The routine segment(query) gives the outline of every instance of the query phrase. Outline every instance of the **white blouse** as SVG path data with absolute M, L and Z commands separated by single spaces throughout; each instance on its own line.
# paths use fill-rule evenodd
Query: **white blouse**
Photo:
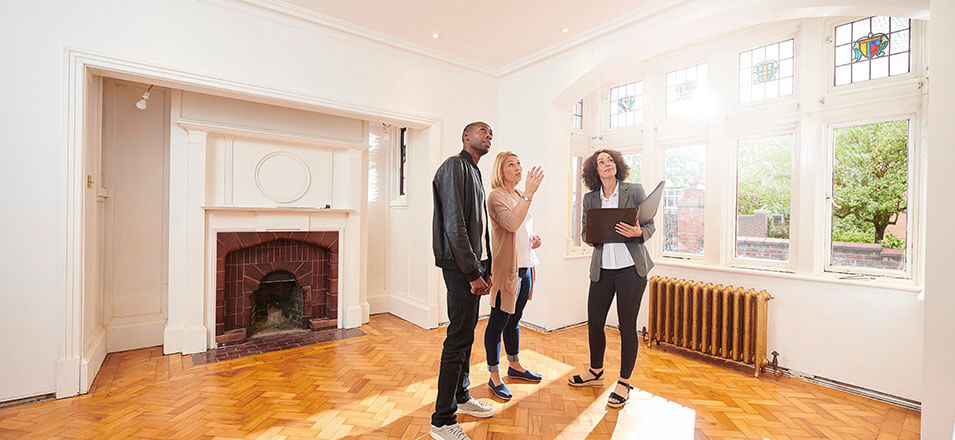
M 524 221 L 517 231 L 515 237 L 517 250 L 518 268 L 527 268 L 537 266 L 539 263 L 535 250 L 530 248 L 530 237 L 533 233 L 533 217 L 529 212 Z
M 631 266 L 635 264 L 627 248 L 625 243 L 607 243 L 603 245 L 601 269 L 619 269 Z M 601 208 L 617 208 L 619 205 L 619 182 L 610 197 L 605 198 L 602 189 L 598 189 L 601 200 Z

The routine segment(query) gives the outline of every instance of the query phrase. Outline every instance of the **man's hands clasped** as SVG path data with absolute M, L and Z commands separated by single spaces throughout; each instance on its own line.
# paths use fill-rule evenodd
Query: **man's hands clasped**
M 471 290 L 471 294 L 479 296 L 489 294 L 492 284 L 490 281 L 485 281 L 484 277 L 480 277 L 470 282 Z

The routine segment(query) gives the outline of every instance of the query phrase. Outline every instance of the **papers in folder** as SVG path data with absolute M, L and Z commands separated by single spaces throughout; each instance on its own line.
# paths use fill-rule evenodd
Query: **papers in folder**
M 662 200 L 664 183 L 662 180 L 637 208 L 599 208 L 587 210 L 587 227 L 585 241 L 592 243 L 605 243 L 624 242 L 629 240 L 615 231 L 615 225 L 621 221 L 632 225 L 638 220 L 641 225 L 651 222 L 655 216 Z

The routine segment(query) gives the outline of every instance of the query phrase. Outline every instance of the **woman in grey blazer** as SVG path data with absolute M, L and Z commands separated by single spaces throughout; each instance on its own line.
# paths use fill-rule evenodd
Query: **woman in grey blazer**
M 602 385 L 603 361 L 606 344 L 604 328 L 611 303 L 616 295 L 621 347 L 620 377 L 613 392 L 609 395 L 608 404 L 611 408 L 619 408 L 625 405 L 631 389 L 630 378 L 634 368 L 638 347 L 636 320 L 647 283 L 647 275 L 653 264 L 643 243 L 652 236 L 655 229 L 654 223 L 630 225 L 622 222 L 615 225 L 615 231 L 628 239 L 621 243 L 590 243 L 593 247 L 587 308 L 590 355 L 590 369 L 569 379 L 569 385 L 578 387 Z M 623 182 L 629 172 L 629 167 L 624 161 L 620 152 L 613 150 L 599 150 L 589 157 L 583 164 L 583 179 L 591 191 L 584 196 L 583 205 L 582 232 L 586 230 L 587 210 L 597 208 L 626 208 L 639 206 L 646 198 L 642 185 Z

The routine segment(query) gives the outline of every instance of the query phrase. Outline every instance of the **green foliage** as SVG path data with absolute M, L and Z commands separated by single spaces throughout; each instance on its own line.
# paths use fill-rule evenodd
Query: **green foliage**
M 872 242 L 883 242 L 886 227 L 897 222 L 899 215 L 907 210 L 906 196 L 907 182 L 908 120 L 903 120 L 838 129 L 835 133 L 835 163 L 833 181 L 834 216 L 842 219 L 851 218 L 855 221 L 869 223 L 873 229 Z M 850 234 L 854 237 L 859 230 L 855 230 Z M 835 227 L 832 240 L 836 240 Z
M 641 153 L 631 153 L 629 154 L 623 154 L 624 160 L 630 168 L 629 174 L 625 180 L 626 182 L 633 183 L 641 183 L 640 179 L 641 175 Z
M 737 215 L 753 215 L 756 210 L 766 210 L 773 214 L 782 215 L 788 219 L 790 215 L 791 200 L 792 146 L 792 135 L 778 137 L 742 140 L 738 144 L 737 163 L 738 169 L 737 192 Z
M 666 187 L 673 189 L 680 189 L 688 187 L 689 183 L 694 180 L 697 180 L 698 188 L 703 189 L 705 181 L 705 165 L 706 147 L 702 145 L 698 146 L 684 147 L 666 149 L 664 154 L 665 160 L 665 169 Z
M 893 234 L 889 233 L 882 242 L 882 248 L 900 249 L 904 249 L 906 247 L 906 243 L 902 238 L 898 237 Z
M 847 218 L 841 218 L 835 217 L 833 219 L 832 242 L 839 242 L 874 243 L 874 227 L 871 223 L 863 222 L 851 217 Z

